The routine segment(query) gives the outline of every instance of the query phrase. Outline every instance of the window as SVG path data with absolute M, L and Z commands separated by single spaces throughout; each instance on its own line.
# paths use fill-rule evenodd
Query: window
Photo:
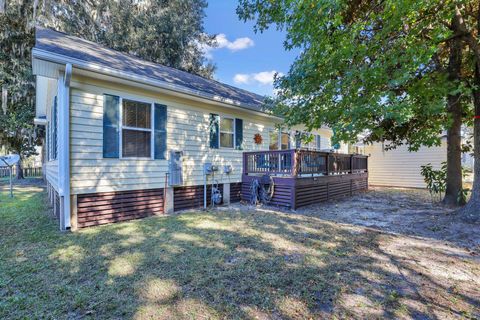
M 283 132 L 281 134 L 281 150 L 286 150 L 290 148 L 290 137 L 289 133 Z
M 301 146 L 302 148 L 306 148 L 310 150 L 320 150 L 321 148 L 321 136 L 317 134 L 312 134 L 305 132 L 301 132 L 302 137 Z M 308 142 L 304 141 L 308 138 Z
M 269 150 L 285 150 L 290 149 L 290 134 L 286 132 L 281 132 L 274 130 L 276 131 L 270 131 L 269 134 L 270 143 L 269 144 Z
M 151 158 L 152 156 L 152 104 L 124 99 L 122 101 L 122 108 L 121 135 L 122 157 Z
M 53 105 L 50 111 L 50 120 L 47 126 L 46 134 L 47 138 L 47 161 L 53 161 L 57 159 L 58 152 L 57 133 L 58 118 L 57 113 L 57 98 L 55 96 Z
M 223 148 L 234 148 L 234 119 L 230 118 L 226 118 L 222 117 L 220 120 L 220 147 Z
M 57 159 L 58 151 L 58 136 L 57 132 L 58 122 L 58 114 L 57 101 L 57 97 L 55 97 L 54 100 L 53 112 L 53 116 L 52 119 L 53 123 L 52 130 L 53 128 L 52 137 L 52 149 L 53 147 L 52 156 L 52 160 L 56 160 Z
M 278 136 L 279 137 L 278 131 L 270 131 L 269 134 L 269 150 L 278 150 L 279 146 Z

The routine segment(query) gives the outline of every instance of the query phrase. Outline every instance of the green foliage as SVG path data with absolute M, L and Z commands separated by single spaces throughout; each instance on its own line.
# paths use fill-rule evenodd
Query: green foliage
M 210 78 L 213 76 L 214 66 L 206 62 L 205 55 L 201 48 L 214 45 L 214 36 L 207 34 L 204 29 L 203 22 L 207 5 L 206 0 L 152 0 L 148 1 L 114 0 L 62 1 L 44 0 L 41 13 L 45 16 L 43 20 L 44 24 L 54 27 L 59 30 L 102 44 L 114 49 L 132 54 L 147 60 Z M 49 12 L 55 13 L 49 16 Z
M 37 141 L 34 131 L 33 121 L 34 115 L 34 88 L 35 82 L 31 70 L 31 49 L 34 43 L 33 30 L 34 25 L 31 19 L 33 13 L 31 1 L 9 1 L 7 5 L 5 14 L 0 14 L 0 88 L 6 88 L 8 95 L 6 110 L 0 110 L 0 145 L 4 146 L 7 152 L 13 152 L 25 157 L 35 154 L 35 148 Z
M 437 170 L 433 169 L 431 163 L 426 164 L 428 165 L 421 166 L 421 174 L 424 178 L 424 180 L 430 193 L 432 201 L 441 201 L 442 195 L 446 190 L 447 170 L 447 166 L 446 162 L 442 162 L 441 168 Z M 459 192 L 457 198 L 457 203 L 466 203 L 470 189 L 466 188 L 462 188 Z M 462 177 L 464 178 L 471 172 L 469 169 L 462 167 Z
M 433 169 L 431 163 L 427 164 L 428 165 L 421 166 L 421 174 L 424 178 L 424 180 L 431 195 L 432 201 L 440 201 L 442 196 L 446 189 L 446 164 L 444 161 L 441 168 L 437 170 Z
M 460 6 L 462 16 L 468 28 L 476 30 L 476 19 L 477 1 L 447 1 L 425 0 L 421 1 L 401 0 L 376 1 L 316 0 L 295 1 L 275 0 L 241 0 L 236 12 L 245 20 L 256 20 L 255 30 L 263 31 L 273 25 L 286 30 L 285 49 L 299 48 L 301 52 L 285 76 L 277 78 L 276 86 L 279 90 L 276 111 L 286 116 L 289 125 L 303 123 L 310 129 L 327 125 L 336 131 L 336 140 L 355 141 L 358 134 L 367 132 L 365 142 L 388 141 L 387 149 L 407 142 L 411 150 L 416 150 L 422 145 L 438 145 L 440 133 L 450 125 L 450 114 L 446 107 L 446 95 L 460 93 L 462 101 L 470 102 L 471 84 L 468 79 L 474 67 L 473 52 L 467 51 L 465 56 L 462 73 L 467 76 L 465 81 L 450 81 L 447 75 L 449 41 L 455 37 L 451 25 L 456 5 Z M 471 113 L 471 104 L 465 104 L 465 120 Z
M 34 44 L 34 28 L 36 24 L 50 27 L 101 43 L 109 47 L 136 55 L 145 59 L 206 77 L 212 77 L 214 66 L 206 63 L 202 48 L 213 44 L 213 36 L 206 34 L 203 28 L 204 10 L 207 5 L 205 0 L 139 1 L 121 0 L 62 1 L 44 0 L 8 0 L 5 4 L 6 11 L 0 14 L 0 88 L 6 88 L 8 93 L 6 113 L 0 109 L 0 146 L 4 146 L 8 152 L 15 152 L 25 158 L 35 153 L 35 146 L 40 143 L 34 130 L 33 120 L 35 113 L 35 82 L 31 66 L 31 50 Z

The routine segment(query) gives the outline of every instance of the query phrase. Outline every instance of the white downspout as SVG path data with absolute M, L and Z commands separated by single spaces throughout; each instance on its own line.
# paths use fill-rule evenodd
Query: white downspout
M 58 117 L 60 134 L 59 139 L 59 171 L 60 175 L 59 184 L 59 195 L 61 198 L 61 211 L 60 226 L 61 230 L 66 230 L 71 227 L 70 214 L 71 209 L 70 202 L 70 144 L 69 133 L 70 87 L 70 83 L 72 72 L 72 64 L 66 64 L 64 75 L 59 77 L 59 90 L 58 94 L 59 100 L 58 106 L 59 118 Z

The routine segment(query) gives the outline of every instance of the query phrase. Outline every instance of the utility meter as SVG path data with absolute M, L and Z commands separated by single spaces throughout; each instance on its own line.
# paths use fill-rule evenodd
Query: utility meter
M 226 174 L 230 174 L 233 170 L 232 166 L 230 165 L 225 165 L 223 169 L 223 172 Z
M 218 167 L 214 165 L 211 163 L 205 163 L 204 166 L 204 173 L 207 175 L 211 175 L 213 172 L 218 171 Z

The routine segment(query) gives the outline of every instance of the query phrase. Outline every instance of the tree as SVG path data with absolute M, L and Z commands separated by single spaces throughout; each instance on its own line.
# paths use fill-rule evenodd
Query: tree
M 13 1 L 7 4 L 5 13 L 0 15 L 0 87 L 7 93 L 6 97 L 2 95 L 2 105 L 6 105 L 5 110 L 0 110 L 0 145 L 5 146 L 6 150 L 20 155 L 22 159 L 34 154 L 37 141 L 34 132 L 33 120 L 34 116 L 34 78 L 31 71 L 31 49 L 34 43 L 32 16 L 32 3 Z M 17 178 L 23 178 L 23 173 L 20 161 L 17 165 Z M 3 101 L 7 97 L 7 102 Z
M 326 125 L 334 128 L 336 140 L 354 141 L 359 133 L 368 132 L 364 142 L 388 141 L 387 149 L 406 143 L 412 151 L 423 145 L 429 146 L 439 144 L 442 131 L 447 130 L 448 149 L 447 162 L 447 191 L 445 203 L 455 203 L 461 187 L 461 158 L 460 129 L 463 124 L 472 125 L 474 104 L 478 116 L 478 89 L 476 71 L 480 62 L 478 28 L 480 10 L 478 1 L 437 1 L 433 0 L 415 1 L 368 1 L 362 0 L 334 1 L 241 0 L 236 12 L 245 20 L 256 20 L 255 30 L 261 32 L 274 24 L 287 32 L 285 49 L 300 48 L 301 52 L 285 76 L 277 78 L 276 85 L 279 90 L 277 110 L 284 113 L 288 124 L 304 123 L 310 129 Z M 470 202 L 465 209 L 471 212 L 478 211 L 479 195 L 479 119 L 475 117 L 475 181 Z
M 45 17 L 44 24 L 52 26 L 57 29 L 104 45 L 110 48 L 129 53 L 146 60 L 158 63 L 209 78 L 213 77 L 214 66 L 206 61 L 202 46 L 213 46 L 215 41 L 214 36 L 206 33 L 203 26 L 207 4 L 205 0 L 153 0 L 147 1 L 117 0 L 59 1 L 45 0 L 45 4 L 41 8 L 41 12 Z M 49 11 L 56 14 L 46 16 Z
M 207 5 L 205 0 L 174 0 L 170 1 L 158 0 L 145 1 L 123 0 L 88 0 L 84 1 L 56 0 L 10 0 L 5 2 L 5 12 L 0 12 L 0 87 L 8 91 L 7 107 L 5 111 L 0 111 L 0 144 L 6 147 L 8 151 L 18 153 L 24 158 L 35 153 L 35 147 L 40 141 L 34 133 L 33 121 L 35 110 L 35 80 L 31 71 L 31 50 L 34 44 L 34 28 L 36 24 L 57 29 L 100 43 L 112 48 L 138 56 L 144 59 L 210 78 L 213 76 L 214 66 L 206 62 L 202 47 L 214 45 L 214 37 L 205 33 L 203 26 L 204 12 Z M 20 162 L 17 169 L 17 178 L 23 178 Z

